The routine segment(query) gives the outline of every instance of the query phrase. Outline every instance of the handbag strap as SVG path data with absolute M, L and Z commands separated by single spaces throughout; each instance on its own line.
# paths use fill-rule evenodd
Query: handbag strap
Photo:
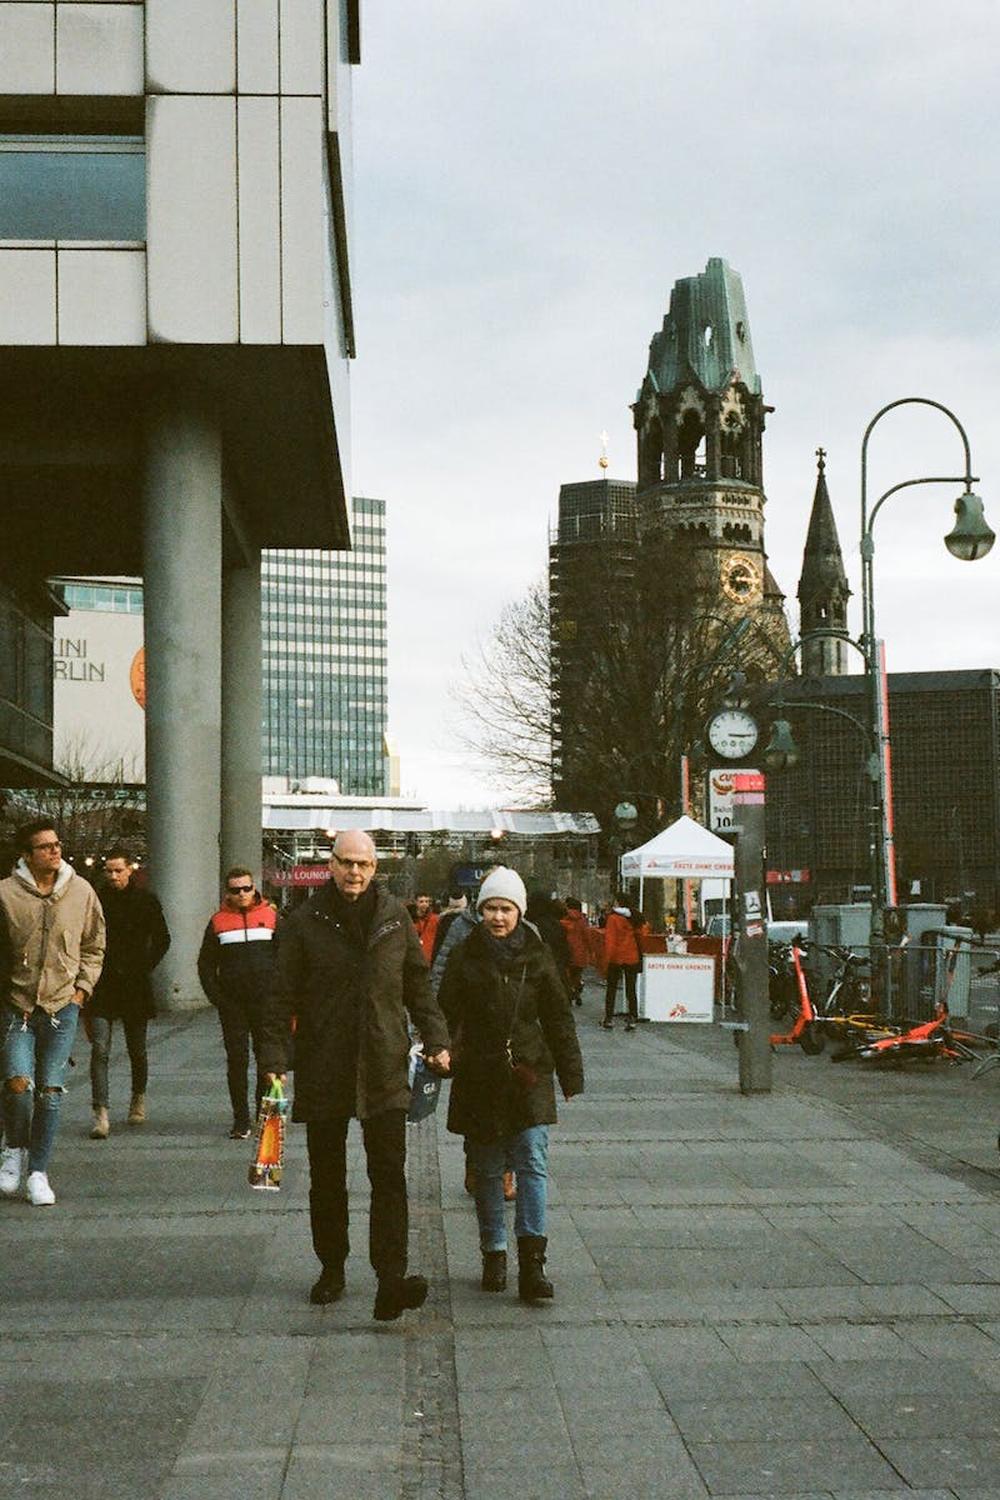
M 511 1048 L 513 1033 L 517 1017 L 518 1009 L 526 978 L 527 963 L 523 964 L 521 971 L 520 982 L 515 997 L 508 1030 L 508 1035 L 505 1045 L 505 1052 L 509 1065 L 513 1068 L 514 1062 Z

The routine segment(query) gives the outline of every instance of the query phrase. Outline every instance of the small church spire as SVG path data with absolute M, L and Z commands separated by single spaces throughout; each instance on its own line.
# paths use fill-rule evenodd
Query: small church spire
M 816 631 L 830 631 L 842 636 L 843 641 L 829 635 L 807 643 L 802 648 L 802 671 L 805 676 L 843 675 L 848 672 L 847 651 L 847 603 L 850 593 L 835 520 L 826 481 L 826 450 L 820 446 L 816 451 L 817 476 L 797 594 L 800 606 L 800 633 L 803 638 Z

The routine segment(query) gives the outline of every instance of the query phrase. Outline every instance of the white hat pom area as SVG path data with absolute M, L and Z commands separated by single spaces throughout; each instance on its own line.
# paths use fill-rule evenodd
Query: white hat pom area
M 483 882 L 477 900 L 477 910 L 482 908 L 483 903 L 491 899 L 502 899 L 514 903 L 523 918 L 527 903 L 527 896 L 524 882 L 517 872 L 507 867 L 500 866 L 494 869 Z

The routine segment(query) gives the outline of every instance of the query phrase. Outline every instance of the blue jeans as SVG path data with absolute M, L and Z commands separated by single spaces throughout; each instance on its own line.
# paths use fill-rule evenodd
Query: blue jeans
M 28 1148 L 28 1172 L 46 1172 L 57 1132 L 66 1068 L 73 1046 L 79 1018 L 79 1007 L 72 1002 L 52 1016 L 38 1006 L 28 1013 L 6 1004 L 0 1011 L 0 1039 L 2 1043 L 3 1108 L 6 1143 L 10 1148 Z M 13 1092 L 8 1085 L 15 1078 L 27 1078 L 32 1086 L 22 1092 Z
M 537 1125 L 499 1141 L 487 1143 L 468 1141 L 468 1155 L 475 1172 L 476 1189 L 475 1200 L 482 1251 L 504 1250 L 507 1245 L 506 1219 L 503 1192 L 503 1172 L 512 1168 L 516 1172 L 517 1194 L 515 1213 L 515 1232 L 517 1237 L 544 1236 L 546 1232 L 548 1125 Z

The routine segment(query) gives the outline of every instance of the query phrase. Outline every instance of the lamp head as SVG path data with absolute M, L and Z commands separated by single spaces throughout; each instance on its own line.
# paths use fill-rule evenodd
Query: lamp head
M 770 770 L 790 769 L 796 765 L 800 758 L 800 751 L 793 737 L 790 724 L 785 718 L 779 718 L 774 721 L 770 740 L 763 753 L 763 759 Z
M 635 806 L 629 802 L 623 801 L 614 808 L 614 817 L 620 828 L 627 829 L 635 825 L 638 819 L 638 812 Z
M 982 499 L 971 491 L 967 491 L 955 501 L 954 507 L 956 519 L 953 529 L 944 539 L 949 552 L 959 560 L 974 561 L 986 555 L 994 546 L 995 534 L 985 520 Z

